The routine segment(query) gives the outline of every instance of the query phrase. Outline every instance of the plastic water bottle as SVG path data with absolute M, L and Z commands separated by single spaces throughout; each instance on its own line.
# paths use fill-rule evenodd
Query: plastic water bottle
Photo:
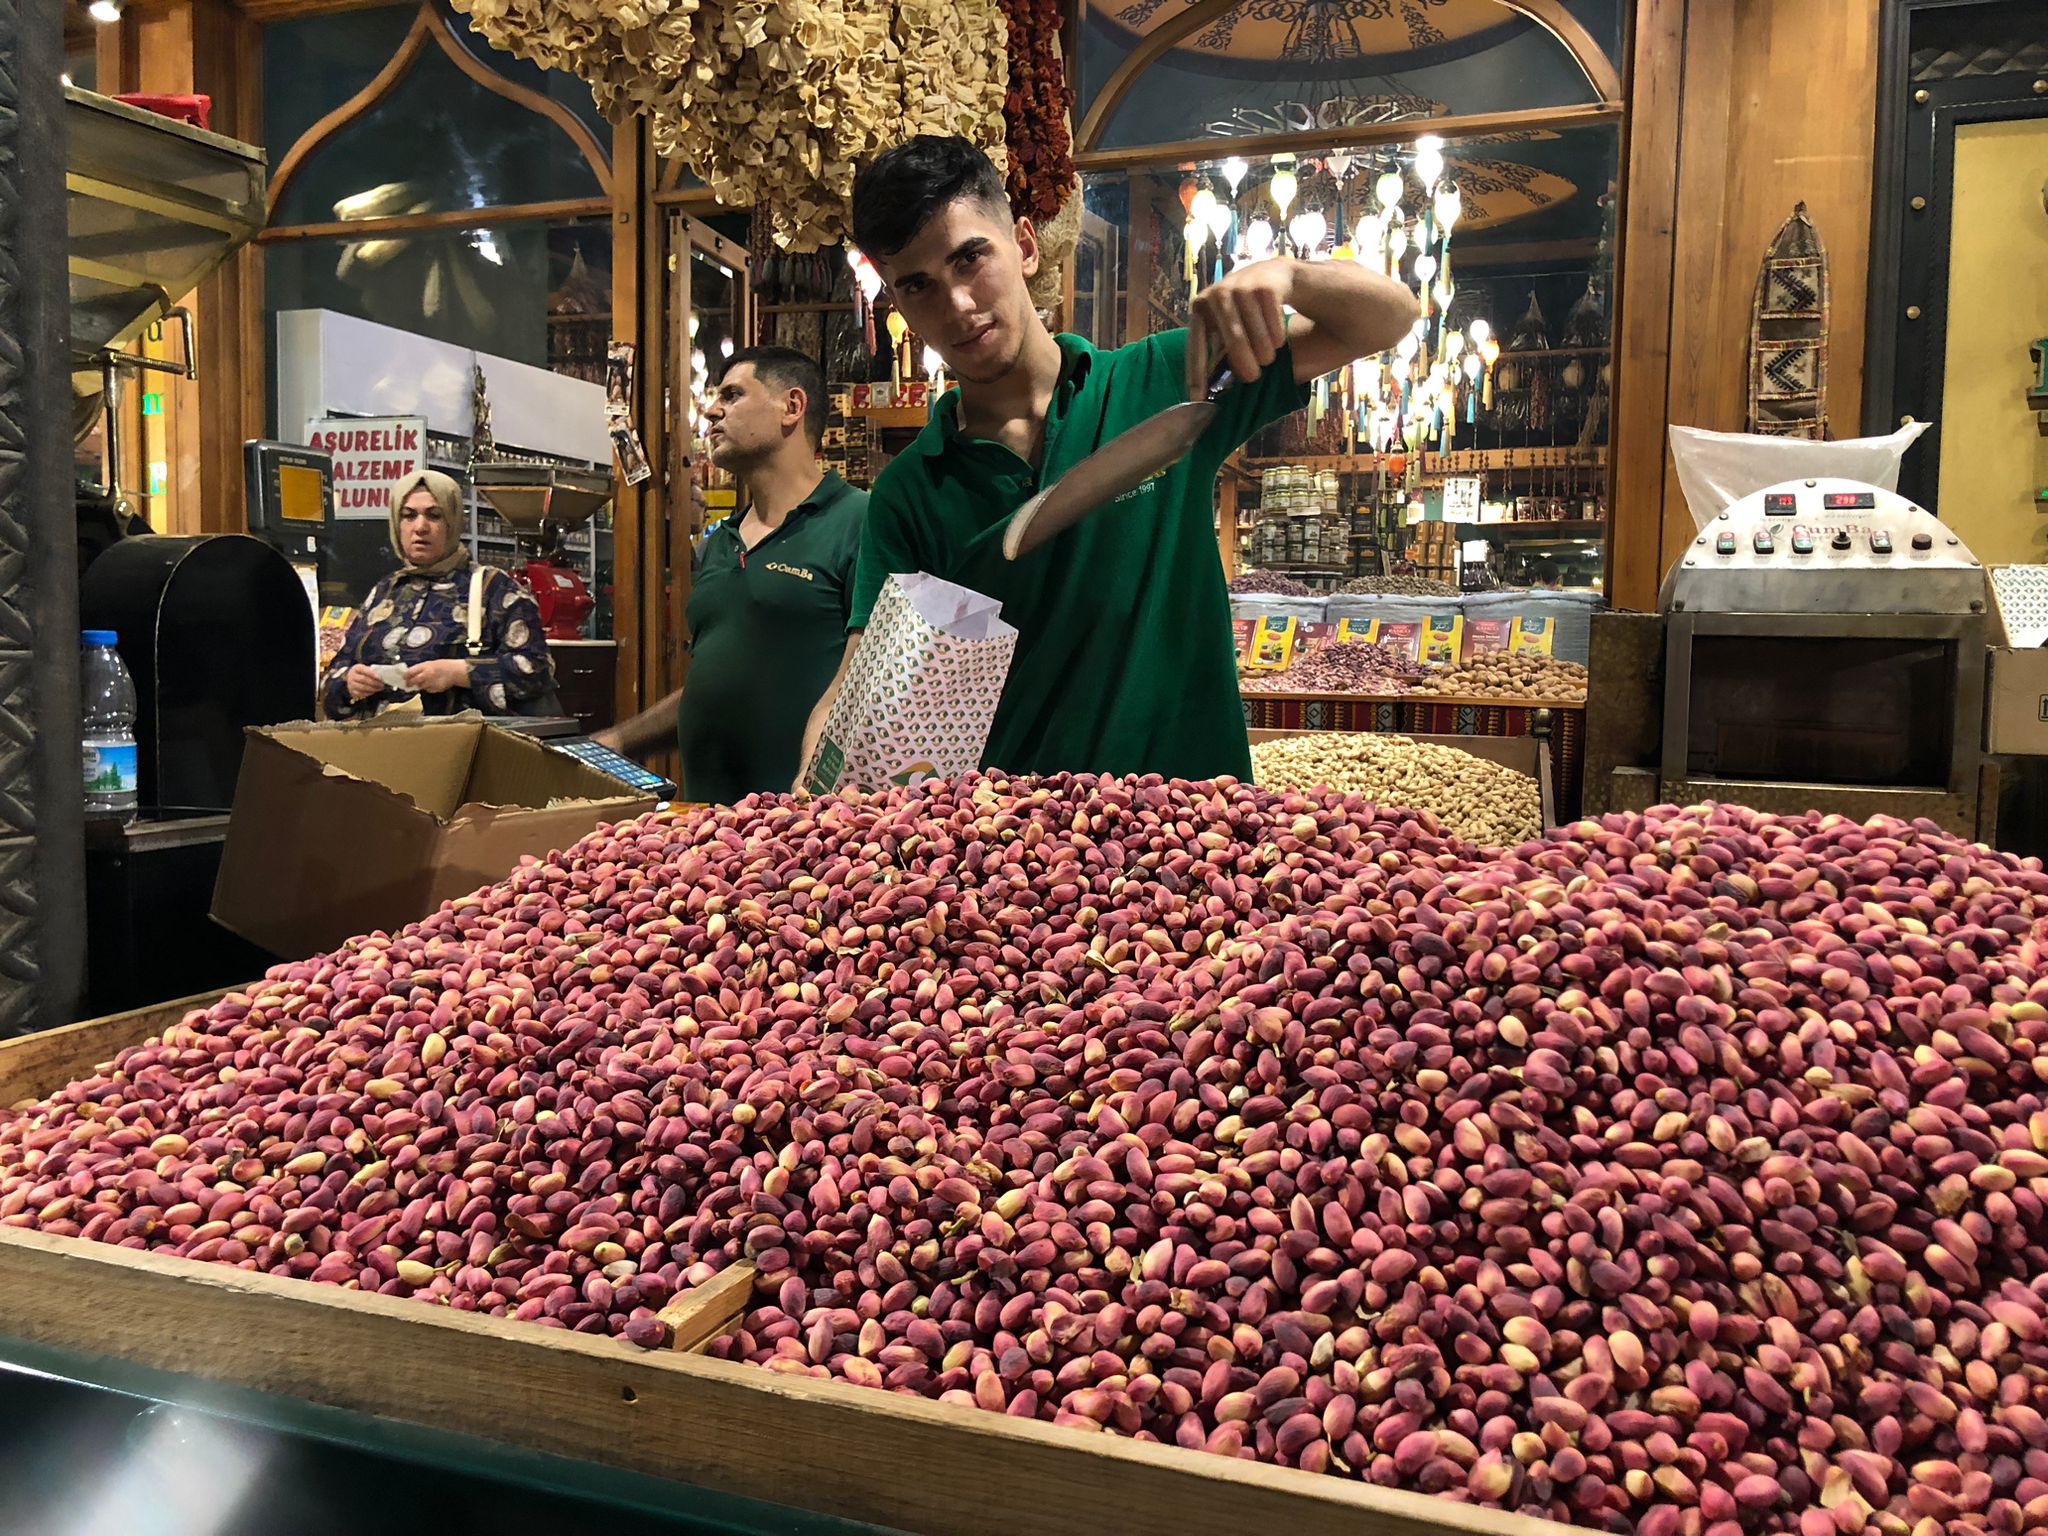
M 138 759 L 134 727 L 137 705 L 133 682 L 116 648 L 117 633 L 109 630 L 82 631 L 81 679 L 82 750 L 85 814 L 90 818 L 132 821 L 138 804 Z

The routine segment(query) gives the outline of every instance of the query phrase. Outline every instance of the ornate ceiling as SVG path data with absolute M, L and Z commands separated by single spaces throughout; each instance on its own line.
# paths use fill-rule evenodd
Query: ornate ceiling
M 1383 66 L 1398 64 L 1404 56 L 1425 54 L 1473 39 L 1517 19 L 1495 0 L 1249 0 L 1177 45 L 1182 49 L 1240 60 L 1283 59 L 1323 62 L 1374 60 Z M 1190 6 L 1195 0 L 1088 0 L 1096 14 L 1135 36 L 1144 36 Z

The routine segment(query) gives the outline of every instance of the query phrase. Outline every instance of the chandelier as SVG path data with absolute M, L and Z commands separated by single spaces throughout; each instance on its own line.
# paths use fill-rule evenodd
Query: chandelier
M 1410 144 L 1305 158 L 1274 156 L 1266 179 L 1254 184 L 1249 163 L 1233 155 L 1183 181 L 1185 275 L 1192 293 L 1237 266 L 1282 255 L 1307 260 L 1350 260 L 1402 281 L 1418 294 L 1418 315 L 1409 333 L 1394 348 L 1317 382 L 1316 406 L 1348 412 L 1355 436 L 1383 453 L 1401 442 L 1412 452 L 1426 443 L 1449 447 L 1460 419 L 1473 424 L 1482 406 L 1491 406 L 1493 371 L 1501 346 L 1483 317 L 1460 329 L 1448 320 L 1456 290 L 1451 263 L 1453 236 L 1463 211 L 1462 194 L 1447 168 L 1442 138 L 1425 133 Z M 1336 122 L 1350 110 L 1386 112 L 1360 121 L 1399 121 L 1414 113 L 1399 99 L 1332 99 L 1316 110 Z

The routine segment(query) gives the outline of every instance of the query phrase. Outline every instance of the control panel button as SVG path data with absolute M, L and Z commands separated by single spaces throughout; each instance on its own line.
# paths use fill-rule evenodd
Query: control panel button
M 1755 553 L 1759 555 L 1768 555 L 1774 553 L 1774 541 L 1771 531 L 1767 529 L 1758 529 L 1753 536 L 1753 548 Z
M 1926 551 L 1931 549 L 1932 545 L 1931 535 L 1926 532 L 1918 532 L 1912 535 L 1911 546 L 1915 551 Z
M 1869 537 L 1870 549 L 1875 554 L 1890 554 L 1893 547 L 1889 533 L 1881 530 L 1872 532 Z
M 1722 532 L 1716 536 L 1716 553 L 1720 555 L 1733 555 L 1736 550 L 1736 538 L 1732 532 Z
M 1765 509 L 1769 515 L 1787 515 L 1796 511 L 1796 496 L 1792 493 L 1770 493 L 1765 496 Z
M 1795 533 L 1792 538 L 1791 545 L 1792 553 L 1799 555 L 1812 554 L 1814 546 L 1812 539 L 1809 534 Z
M 1851 548 L 1852 541 L 1850 533 L 1845 529 L 1835 531 L 1831 541 L 1831 549 L 1838 551 L 1845 551 Z
M 1854 492 L 1829 492 L 1824 496 L 1824 505 L 1827 510 L 1871 510 L 1875 508 L 1875 494 L 1870 491 Z

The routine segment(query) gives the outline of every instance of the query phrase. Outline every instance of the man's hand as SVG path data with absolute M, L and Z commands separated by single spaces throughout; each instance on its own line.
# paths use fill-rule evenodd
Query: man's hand
M 594 733 L 591 739 L 597 744 L 611 751 L 625 755 L 626 751 L 625 738 L 619 727 L 615 726 Z
M 1196 296 L 1192 304 L 1187 346 L 1187 386 L 1190 399 L 1204 399 L 1216 352 L 1224 354 L 1238 383 L 1252 384 L 1274 362 L 1287 339 L 1287 324 L 1283 307 L 1293 299 L 1298 262 L 1287 258 L 1272 258 L 1242 265 Z
M 358 703 L 386 691 L 384 683 L 370 667 L 357 663 L 349 668 L 344 679 L 350 702 Z
M 417 663 L 405 672 L 405 681 L 407 688 L 425 693 L 440 693 L 467 686 L 469 679 L 469 663 L 460 659 L 444 659 Z

